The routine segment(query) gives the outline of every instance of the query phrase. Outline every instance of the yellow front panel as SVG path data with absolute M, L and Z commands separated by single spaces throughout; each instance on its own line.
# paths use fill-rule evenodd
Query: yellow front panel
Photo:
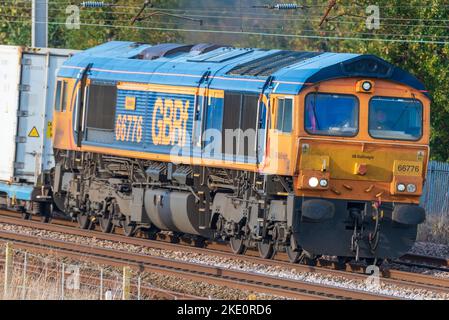
M 423 168 L 422 161 L 406 161 L 396 160 L 394 163 L 393 170 L 393 174 L 397 176 L 422 176 L 423 170 Z
M 430 101 L 423 93 L 406 86 L 377 79 L 371 79 L 373 85 L 371 92 L 362 92 L 358 90 L 361 79 L 354 78 L 331 80 L 311 86 L 302 92 L 298 97 L 298 114 L 296 120 L 296 136 L 299 143 L 298 148 L 291 154 L 297 156 L 291 160 L 297 162 L 296 166 L 294 182 L 296 194 L 300 196 L 324 198 L 362 200 L 375 201 L 375 200 L 418 203 L 426 173 L 429 154 Z M 353 137 L 323 136 L 310 134 L 304 130 L 304 100 L 307 94 L 312 92 L 333 93 L 355 95 L 359 101 L 359 122 L 358 133 Z M 375 96 L 417 99 L 423 103 L 423 118 L 422 137 L 417 141 L 374 139 L 368 132 L 370 99 Z M 323 177 L 325 172 L 329 178 L 329 184 L 327 188 L 309 188 L 305 181 L 310 177 Z M 417 191 L 413 193 L 397 193 L 396 188 L 398 183 L 414 183 L 417 187 Z
M 420 152 L 425 152 L 427 148 L 406 147 L 384 146 L 372 143 L 368 144 L 350 142 L 342 143 L 337 143 L 303 139 L 300 146 L 307 144 L 309 149 L 308 154 L 302 154 L 300 158 L 300 169 L 311 169 L 320 170 L 324 159 L 329 159 L 329 170 L 331 173 L 331 178 L 337 179 L 379 181 L 391 181 L 394 167 L 398 163 L 414 164 L 419 167 L 419 173 L 422 174 L 423 160 L 418 161 Z M 354 169 L 357 164 L 365 164 L 367 169 L 365 175 L 355 174 Z M 412 175 L 416 175 L 414 171 Z

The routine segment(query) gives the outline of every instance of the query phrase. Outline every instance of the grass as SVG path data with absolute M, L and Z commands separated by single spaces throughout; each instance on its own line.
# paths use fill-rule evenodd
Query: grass
M 0 246 L 0 301 L 5 299 L 12 300 L 100 300 L 101 291 L 104 299 L 107 291 L 113 300 L 118 300 L 122 298 L 123 268 L 95 264 L 88 261 L 72 259 L 50 253 L 46 254 L 36 253 L 14 249 L 14 263 L 12 280 L 8 294 L 4 295 L 3 289 L 4 285 L 4 261 L 5 253 L 4 246 Z M 138 284 L 140 284 L 140 300 L 170 300 L 175 299 L 174 292 L 187 294 L 195 296 L 216 299 L 247 299 L 252 295 L 259 299 L 284 299 L 272 295 L 244 290 L 230 288 L 225 286 L 213 285 L 198 281 L 189 280 L 179 277 L 147 272 L 140 272 L 132 270 L 130 280 L 131 284 L 130 293 L 130 299 L 135 300 L 139 295 Z M 73 274 L 73 267 L 78 268 L 79 274 L 77 285 L 69 279 Z M 25 255 L 27 263 L 26 270 L 24 267 Z M 64 278 L 62 278 L 62 266 L 64 266 Z M 63 279 L 65 284 L 63 292 L 62 286 Z
M 426 221 L 419 226 L 417 240 L 442 244 L 449 245 L 449 213 L 443 214 L 439 215 L 431 215 L 427 216 Z
M 5 296 L 4 287 L 4 271 L 2 266 L 0 277 L 1 290 L 0 295 L 0 299 L 5 300 L 59 300 L 63 299 L 78 300 L 96 300 L 100 298 L 99 286 L 95 285 L 96 281 L 91 282 L 81 281 L 78 289 L 70 288 L 67 280 L 70 274 L 65 273 L 65 277 L 64 293 L 62 293 L 62 281 L 61 277 L 62 273 L 60 269 L 43 263 L 28 265 L 26 274 L 24 276 L 22 263 L 14 262 L 13 274 L 9 291 Z M 113 294 L 114 298 L 121 298 L 121 281 L 108 281 L 108 288 Z M 90 278 L 95 281 L 98 275 L 94 272 L 90 270 L 83 270 L 83 279 Z

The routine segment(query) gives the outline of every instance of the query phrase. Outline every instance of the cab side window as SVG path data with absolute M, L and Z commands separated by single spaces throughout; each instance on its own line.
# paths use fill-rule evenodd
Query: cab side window
M 63 81 L 62 84 L 62 98 L 61 107 L 61 111 L 66 111 L 67 107 L 67 100 L 68 88 L 67 81 Z
M 54 105 L 54 110 L 57 111 L 61 111 L 61 97 L 62 85 L 63 87 L 62 81 L 57 81 L 56 88 L 55 98 Z
M 279 131 L 285 133 L 290 133 L 292 130 L 292 121 L 293 103 L 292 99 L 288 98 L 279 98 L 278 101 L 277 115 L 276 128 Z
M 67 81 L 58 80 L 56 86 L 56 91 L 55 96 L 54 107 L 55 111 L 62 111 L 62 112 L 66 111 L 67 105 L 67 91 L 68 93 L 67 86 Z

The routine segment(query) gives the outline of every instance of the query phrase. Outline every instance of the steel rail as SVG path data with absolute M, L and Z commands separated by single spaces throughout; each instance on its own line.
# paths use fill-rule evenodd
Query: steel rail
M 363 281 L 367 279 L 368 275 L 358 272 L 350 272 L 328 268 L 294 264 L 286 261 L 274 260 L 270 260 L 259 258 L 256 251 L 247 251 L 247 255 L 236 255 L 230 252 L 226 245 L 214 243 L 209 243 L 206 248 L 199 248 L 184 244 L 176 244 L 164 241 L 152 240 L 141 238 L 132 238 L 121 235 L 104 233 L 96 231 L 85 230 L 65 225 L 49 224 L 33 221 L 19 219 L 15 217 L 0 215 L 0 223 L 5 223 L 14 224 L 26 227 L 37 228 L 52 232 L 56 232 L 78 236 L 98 239 L 99 240 L 112 241 L 155 249 L 175 251 L 181 251 L 222 257 L 229 259 L 239 259 L 246 262 L 268 266 L 281 267 L 299 272 L 311 272 L 335 276 L 345 277 L 352 280 L 358 280 Z M 390 269 L 382 270 L 381 283 L 393 285 L 413 289 L 417 288 L 427 290 L 444 293 L 449 293 L 449 279 L 432 277 L 432 276 L 417 273 L 413 273 Z M 348 270 L 355 267 L 348 266 Z
M 440 257 L 430 256 L 418 254 L 406 254 L 398 259 L 393 261 L 394 263 L 431 269 L 439 270 L 445 272 L 449 272 L 449 259 Z
M 129 266 L 134 269 L 144 271 L 185 278 L 194 281 L 206 282 L 210 284 L 230 287 L 241 290 L 252 290 L 256 292 L 265 293 L 295 299 L 392 299 L 392 297 L 344 288 L 326 286 L 307 282 L 276 277 L 250 272 L 233 270 L 193 263 L 173 260 L 165 258 L 83 245 L 75 243 L 22 234 L 6 231 L 0 231 L 0 241 L 7 242 L 13 242 L 15 246 L 25 250 L 36 251 L 43 253 L 79 259 L 85 259 L 89 261 L 118 267 Z

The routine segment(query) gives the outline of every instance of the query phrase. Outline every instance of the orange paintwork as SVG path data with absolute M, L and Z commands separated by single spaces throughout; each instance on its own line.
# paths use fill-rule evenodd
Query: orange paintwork
M 75 146 L 73 134 L 73 126 L 72 122 L 73 116 L 73 109 L 75 102 L 75 96 L 76 96 L 74 88 L 75 84 L 75 79 L 68 79 L 61 78 L 57 79 L 66 81 L 67 85 L 67 105 L 64 111 L 58 112 L 54 110 L 53 121 L 54 122 L 53 129 L 53 144 L 54 148 L 66 150 L 73 150 Z
M 429 151 L 428 145 L 430 132 L 430 101 L 423 93 L 403 85 L 376 79 L 371 79 L 349 78 L 351 79 L 338 79 L 325 82 L 312 86 L 301 93 L 297 103 L 297 107 L 300 112 L 296 128 L 296 136 L 300 145 L 297 151 L 295 170 L 289 173 L 295 176 L 302 176 L 302 171 L 310 168 L 301 168 L 302 147 L 304 143 L 310 149 L 309 153 L 330 156 L 330 161 L 329 171 L 331 175 L 329 189 L 321 191 L 300 189 L 300 181 L 295 177 L 295 193 L 300 196 L 339 199 L 350 199 L 372 201 L 377 200 L 415 203 L 419 203 L 419 197 L 426 174 Z M 359 133 L 354 137 L 335 137 L 311 135 L 304 130 L 304 101 L 307 94 L 314 91 L 326 93 L 352 94 L 359 98 Z M 387 140 L 373 139 L 368 132 L 368 102 L 374 96 L 415 98 L 421 101 L 423 105 L 423 136 L 417 141 Z M 422 164 L 422 175 L 418 178 L 404 179 L 408 181 L 415 181 L 419 186 L 415 194 L 394 195 L 390 191 L 396 178 L 393 174 L 393 160 L 418 161 Z M 371 80 L 374 84 L 374 89 L 372 93 L 357 93 L 357 85 L 360 80 Z M 366 173 L 361 175 L 354 172 L 354 168 L 361 164 L 366 168 Z
M 350 78 L 332 80 L 310 86 L 296 96 L 289 96 L 273 94 L 269 97 L 270 105 L 267 115 L 269 122 L 266 151 L 264 159 L 258 166 L 252 164 L 236 163 L 226 161 L 184 157 L 175 159 L 171 156 L 142 152 L 119 150 L 115 148 L 86 146 L 77 149 L 74 142 L 72 121 L 74 100 L 72 96 L 74 79 L 68 79 L 70 89 L 67 100 L 72 103 L 66 112 L 56 112 L 54 118 L 54 147 L 60 149 L 104 153 L 125 157 L 138 158 L 167 162 L 172 161 L 188 164 L 256 171 L 264 173 L 290 176 L 294 177 L 295 194 L 299 196 L 339 199 L 376 200 L 419 203 L 419 195 L 426 172 L 429 153 L 430 101 L 423 93 L 406 86 L 383 80 L 373 79 Z M 307 94 L 314 91 L 326 93 L 353 94 L 359 98 L 359 133 L 354 137 L 335 137 L 311 135 L 304 130 L 304 101 Z M 409 98 L 414 97 L 423 103 L 423 137 L 417 141 L 383 140 L 372 138 L 368 132 L 368 102 L 372 96 L 400 97 Z M 393 169 L 389 162 L 394 160 L 417 161 L 422 161 L 422 172 L 420 177 L 411 179 L 401 176 L 404 181 L 421 181 L 416 195 L 396 195 L 389 191 L 397 179 L 393 174 Z M 179 92 L 209 96 L 223 97 L 223 91 L 160 85 L 125 83 L 119 83 L 118 87 L 123 89 L 148 90 L 163 92 Z M 291 134 L 279 132 L 275 129 L 278 98 L 293 98 L 293 128 Z M 329 186 L 320 190 L 307 189 L 304 185 L 313 172 L 329 178 Z M 371 80 L 374 84 L 372 93 L 357 92 L 357 85 L 362 80 Z M 357 159 L 359 155 L 371 154 L 374 159 Z M 362 166 L 366 172 L 358 174 L 356 168 Z M 355 154 L 356 159 L 348 157 Z M 306 150 L 305 146 L 311 150 Z

